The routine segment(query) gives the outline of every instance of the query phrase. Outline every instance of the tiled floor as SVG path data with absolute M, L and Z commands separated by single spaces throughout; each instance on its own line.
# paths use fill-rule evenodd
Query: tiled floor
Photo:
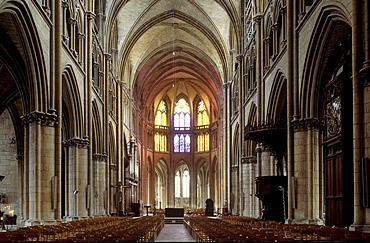
M 195 241 L 190 234 L 186 229 L 183 224 L 165 224 L 158 236 L 155 242 L 195 242 Z

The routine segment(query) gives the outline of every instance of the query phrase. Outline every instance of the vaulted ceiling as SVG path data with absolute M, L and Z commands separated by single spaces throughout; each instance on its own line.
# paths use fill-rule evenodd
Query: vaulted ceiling
M 144 103 L 153 102 L 156 98 L 172 92 L 185 94 L 190 96 L 195 93 L 208 96 L 209 102 L 220 107 L 223 83 L 228 81 L 231 70 L 230 66 L 231 50 L 234 49 L 239 38 L 241 18 L 241 0 L 119 0 L 107 0 L 106 11 L 111 30 L 107 33 L 113 33 L 113 29 L 117 29 L 118 46 L 117 51 L 121 80 L 125 82 L 130 86 L 137 101 Z

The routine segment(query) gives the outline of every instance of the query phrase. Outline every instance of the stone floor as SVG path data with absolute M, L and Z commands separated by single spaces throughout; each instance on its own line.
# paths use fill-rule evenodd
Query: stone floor
M 156 239 L 155 242 L 195 242 L 195 241 L 188 231 L 186 229 L 183 224 L 177 224 L 165 224 Z

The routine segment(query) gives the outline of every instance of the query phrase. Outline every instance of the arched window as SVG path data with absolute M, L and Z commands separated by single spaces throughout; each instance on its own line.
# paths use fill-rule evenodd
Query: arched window
M 182 98 L 178 100 L 178 101 L 175 105 L 174 112 L 173 121 L 175 133 L 174 136 L 174 152 L 190 152 L 191 139 L 190 134 L 186 132 L 191 130 L 190 129 L 190 119 L 191 121 L 190 112 L 190 107 L 186 100 Z
M 174 113 L 174 126 L 175 130 L 189 130 L 190 128 L 190 107 L 188 103 L 187 103 L 185 99 L 181 98 L 176 104 L 175 106 Z
M 197 127 L 198 129 L 202 129 L 209 128 L 209 116 L 208 116 L 206 107 L 203 101 L 198 102 L 197 111 Z M 197 148 L 198 152 L 209 151 L 209 133 L 210 132 L 206 131 L 205 132 L 201 132 L 197 137 Z
M 209 125 L 209 116 L 208 116 L 206 107 L 203 101 L 200 101 L 197 108 L 197 126 L 203 126 L 208 127 Z
M 186 207 L 190 205 L 190 200 L 189 202 L 190 196 L 190 175 L 188 166 L 183 162 L 180 162 L 180 166 L 177 167 L 175 174 L 175 206 L 178 207 Z
M 162 100 L 159 105 L 157 111 L 155 119 L 155 124 L 156 128 L 160 128 L 160 126 L 167 126 L 167 110 L 165 102 Z
M 155 127 L 161 129 L 166 129 L 167 127 L 167 108 L 166 103 L 162 100 L 159 105 L 156 113 L 155 122 Z M 157 131 L 155 134 L 154 138 L 155 142 L 155 151 L 164 152 L 168 151 L 167 146 L 167 136 L 165 133 Z

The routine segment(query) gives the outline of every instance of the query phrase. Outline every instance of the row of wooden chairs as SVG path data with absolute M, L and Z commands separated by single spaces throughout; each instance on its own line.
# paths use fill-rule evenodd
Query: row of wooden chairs
M 65 222 L 61 222 L 56 224 L 36 225 L 25 227 L 19 227 L 14 230 L 9 230 L 4 232 L 0 232 L 0 242 L 27 242 L 31 241 L 44 242 L 153 242 L 157 237 L 164 225 L 164 217 L 160 215 L 155 216 L 129 217 L 108 216 L 104 217 L 90 218 Z
M 274 221 L 267 221 L 255 218 L 242 216 L 228 216 L 216 217 L 196 216 L 184 217 L 184 225 L 189 232 L 197 242 L 303 242 L 301 241 L 310 242 L 370 242 L 370 234 L 353 231 L 348 231 L 347 228 L 326 226 L 321 225 L 285 224 Z

